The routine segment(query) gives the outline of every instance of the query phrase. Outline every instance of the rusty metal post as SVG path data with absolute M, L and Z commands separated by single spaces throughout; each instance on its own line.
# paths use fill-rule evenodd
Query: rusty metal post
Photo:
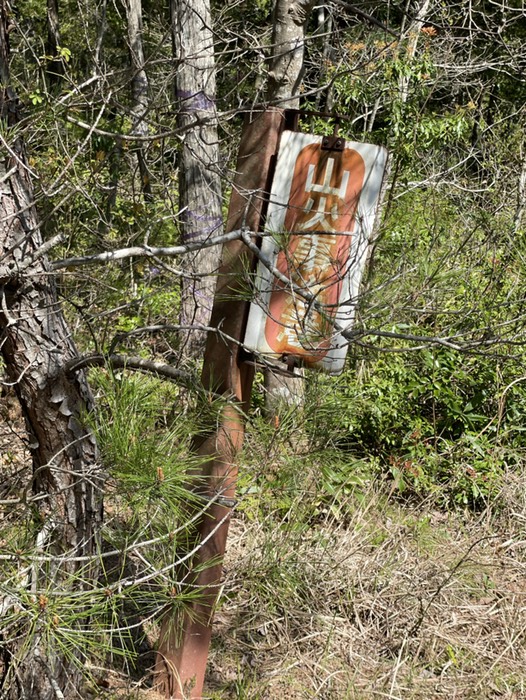
M 200 474 L 205 485 L 203 495 L 213 501 L 198 526 L 199 541 L 203 542 L 193 562 L 194 573 L 187 581 L 199 589 L 199 596 L 184 610 L 182 626 L 179 621 L 175 629 L 173 617 L 169 613 L 162 622 L 155 667 L 155 688 L 169 698 L 184 700 L 201 698 L 211 636 L 214 608 L 219 590 L 231 508 L 235 494 L 237 471 L 236 456 L 244 437 L 244 414 L 248 408 L 254 372 L 252 366 L 243 362 L 239 342 L 243 339 L 249 304 L 240 292 L 246 284 L 246 272 L 253 269 L 253 256 L 240 240 L 224 245 L 212 315 L 211 326 L 220 329 L 224 335 L 214 332 L 209 333 L 205 352 L 202 379 L 204 388 L 223 395 L 229 400 L 224 406 L 218 428 L 197 447 L 197 452 L 205 457 Z M 280 135 L 285 122 L 283 109 L 271 109 L 247 119 L 242 135 L 226 230 L 231 231 L 244 227 L 258 232 L 264 212 Z

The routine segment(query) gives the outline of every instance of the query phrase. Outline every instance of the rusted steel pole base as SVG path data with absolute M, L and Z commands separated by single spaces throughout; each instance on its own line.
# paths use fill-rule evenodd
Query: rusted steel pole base
M 194 583 L 202 589 L 198 602 L 193 603 L 179 616 L 166 615 L 161 626 L 160 641 L 155 663 L 155 689 L 169 698 L 183 699 L 187 700 L 202 697 L 203 686 L 211 637 L 213 608 L 216 601 L 221 578 L 221 565 L 217 564 L 200 571 L 194 578 Z M 217 525 L 215 518 L 222 524 L 217 530 L 212 529 L 213 534 L 201 548 L 199 558 L 201 563 L 215 559 L 224 552 L 230 514 L 226 508 L 222 508 L 223 514 L 218 507 L 215 514 L 207 520 L 207 525 Z M 201 536 L 208 536 L 202 531 Z
M 211 627 L 202 626 L 201 630 L 197 632 L 189 627 L 185 620 L 185 628 L 179 647 L 172 649 L 167 645 L 164 649 L 164 655 L 158 650 L 155 668 L 156 681 L 155 690 L 169 698 L 185 699 L 202 697 L 202 682 L 198 683 L 198 679 L 204 679 L 211 635 Z M 167 634 L 169 638 L 172 634 L 171 629 L 164 626 L 161 635 Z M 205 668 L 201 668 L 203 658 L 205 658 Z M 162 640 L 161 636 L 161 645 L 164 646 Z
M 168 698 L 176 700 L 196 700 L 202 697 L 212 627 L 213 613 L 221 583 L 222 568 L 221 562 L 225 549 L 231 509 L 229 505 L 235 497 L 237 471 L 236 456 L 243 442 L 244 416 L 248 408 L 254 369 L 241 361 L 239 343 L 243 340 L 248 308 L 243 289 L 246 284 L 246 272 L 253 268 L 253 256 L 238 239 L 224 246 L 211 322 L 212 327 L 220 329 L 223 334 L 212 332 L 208 335 L 201 382 L 205 388 L 224 396 L 227 401 L 217 428 L 196 450 L 206 458 L 198 475 L 206 485 L 202 494 L 212 502 L 198 525 L 198 539 L 202 544 L 192 564 L 196 572 L 185 577 L 192 590 L 200 589 L 200 595 L 186 607 L 180 620 L 167 613 L 162 623 L 155 667 L 154 687 Z M 236 176 L 230 203 L 226 231 L 232 231 L 243 227 L 255 232 L 259 230 L 268 192 L 270 175 L 284 123 L 283 110 L 272 109 L 248 119 L 241 138 Z

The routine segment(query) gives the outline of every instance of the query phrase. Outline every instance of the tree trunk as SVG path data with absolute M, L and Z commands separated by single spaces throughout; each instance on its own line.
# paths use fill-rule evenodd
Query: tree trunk
M 141 0 L 128 0 L 127 10 L 128 32 L 132 69 L 133 73 L 131 82 L 132 92 L 132 134 L 142 137 L 147 136 L 148 132 L 147 116 L 149 108 L 148 89 L 149 85 L 145 65 L 145 58 L 142 38 L 143 28 Z M 135 146 L 137 156 L 141 186 L 144 198 L 149 202 L 152 198 L 150 176 L 145 155 L 145 142 L 139 140 Z
M 59 48 L 61 44 L 59 26 L 59 7 L 58 0 L 47 0 L 47 30 L 46 53 L 48 60 L 46 70 L 48 78 L 48 82 L 51 89 L 59 87 L 64 74 L 64 65 L 62 60 L 58 55 Z
M 77 354 L 58 302 L 56 289 L 44 255 L 39 254 L 42 242 L 37 220 L 31 183 L 22 141 L 13 128 L 17 123 L 17 97 L 9 87 L 8 13 L 6 0 L 0 0 L 0 118 L 4 124 L 6 142 L 12 129 L 13 139 L 0 158 L 0 324 L 0 345 L 6 373 L 18 396 L 26 421 L 33 464 L 32 482 L 27 486 L 33 493 L 35 530 L 39 530 L 34 542 L 41 552 L 58 556 L 51 566 L 49 562 L 34 565 L 23 583 L 37 595 L 44 589 L 49 597 L 73 580 L 77 590 L 89 586 L 95 569 L 74 561 L 72 557 L 89 556 L 95 553 L 100 528 L 103 479 L 94 438 L 82 424 L 79 415 L 92 407 L 92 399 L 84 377 L 80 372 L 73 378 L 64 373 L 64 365 Z M 6 668 L 3 697 L 42 700 L 73 697 L 79 673 L 58 647 L 54 647 L 49 634 L 44 644 L 43 622 L 33 618 L 25 631 L 32 634 L 8 650 L 12 668 Z M 4 613 L 9 603 L 0 600 Z
M 273 19 L 272 52 L 269 63 L 267 99 L 278 106 L 286 108 L 299 108 L 299 93 L 303 72 L 305 32 L 307 22 L 314 4 L 313 0 L 276 0 Z
M 269 62 L 267 97 L 268 101 L 280 107 L 295 109 L 299 108 L 299 93 L 303 71 L 305 32 L 307 22 L 314 3 L 313 0 L 276 0 L 273 19 L 272 52 Z M 280 405 L 299 405 L 303 403 L 304 388 L 303 370 L 296 370 L 296 375 L 286 376 L 287 366 L 283 364 L 283 372 L 278 374 L 269 369 L 265 371 L 266 407 L 267 414 L 272 417 L 277 415 Z
M 215 112 L 216 83 L 213 39 L 209 0 L 170 0 L 173 48 L 176 65 L 175 90 L 178 109 L 178 126 L 186 128 L 180 163 L 180 213 L 184 242 L 202 241 L 221 234 L 223 228 L 221 186 L 219 167 L 219 148 Z M 188 257 L 185 264 L 188 275 L 183 281 L 181 322 L 183 326 L 208 326 L 215 288 L 219 254 L 215 247 L 210 247 Z M 205 333 L 195 330 L 188 333 L 185 344 L 185 354 L 196 357 L 203 351 L 206 338 Z
M 523 156 L 522 166 L 519 178 L 517 192 L 517 204 L 513 220 L 513 231 L 514 237 L 518 235 L 521 227 L 525 208 L 526 206 L 526 156 Z
M 431 0 L 425 0 L 415 6 L 414 10 L 415 14 L 407 32 L 408 40 L 405 50 L 406 54 L 406 60 L 412 60 L 416 54 L 418 42 L 421 35 L 421 31 L 425 23 L 429 10 L 431 4 Z M 409 92 L 410 76 L 406 75 L 400 77 L 399 84 L 399 98 L 402 103 L 406 103 L 409 97 Z M 372 123 L 370 130 L 372 132 Z

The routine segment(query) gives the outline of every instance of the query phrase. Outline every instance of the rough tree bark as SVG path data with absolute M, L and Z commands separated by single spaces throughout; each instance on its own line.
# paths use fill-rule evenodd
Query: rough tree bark
M 522 167 L 519 178 L 517 192 L 517 204 L 513 220 L 513 233 L 515 236 L 519 234 L 526 206 L 526 155 L 523 155 Z
M 148 134 L 147 114 L 149 110 L 148 87 L 148 78 L 145 67 L 145 59 L 142 36 L 143 32 L 142 7 L 141 0 L 128 0 L 127 7 L 127 15 L 128 33 L 132 70 L 131 86 L 132 90 L 132 133 L 142 137 Z M 144 149 L 144 142 L 138 141 L 135 146 L 137 157 L 142 190 L 145 200 L 152 200 L 152 195 L 150 177 Z
M 276 0 L 274 11 L 272 41 L 272 54 L 269 60 L 267 99 L 272 104 L 285 108 L 298 109 L 300 104 L 299 93 L 303 73 L 305 32 L 307 23 L 314 4 L 313 0 Z M 280 404 L 292 405 L 302 403 L 304 394 L 303 376 L 292 376 L 288 377 L 283 374 L 278 374 L 267 368 L 265 375 L 266 403 L 267 413 L 271 416 L 276 415 Z M 283 364 L 283 371 L 288 368 Z
M 272 54 L 269 61 L 267 100 L 284 108 L 299 108 L 299 94 L 303 73 L 305 33 L 307 23 L 314 4 L 314 0 L 276 0 L 273 19 L 273 29 L 271 45 Z
M 170 0 L 174 60 L 176 65 L 175 94 L 178 111 L 177 124 L 186 129 L 181 155 L 179 184 L 181 221 L 184 241 L 189 242 L 204 240 L 222 233 L 222 206 L 218 136 L 215 118 L 215 105 L 216 87 L 214 49 L 209 0 Z M 184 279 L 182 287 L 182 308 L 181 321 L 184 326 L 201 325 L 207 326 L 210 318 L 215 288 L 219 254 L 215 248 L 209 248 L 192 255 L 186 262 L 188 277 Z M 185 354 L 196 356 L 202 352 L 206 340 L 204 332 L 189 331 L 185 345 Z
M 23 143 L 15 128 L 18 122 L 16 94 L 9 88 L 8 2 L 0 0 L 0 120 L 2 127 L 0 162 L 0 347 L 8 380 L 14 386 L 24 414 L 30 438 L 29 444 L 33 463 L 32 478 L 26 489 L 33 492 L 35 525 L 40 549 L 52 555 L 62 555 L 51 567 L 43 563 L 32 567 L 25 582 L 37 595 L 39 590 L 55 591 L 74 578 L 78 587 L 89 584 L 89 573 L 85 561 L 80 565 L 71 558 L 92 555 L 96 549 L 101 522 L 102 476 L 95 440 L 79 419 L 80 412 L 92 407 L 92 399 L 83 373 L 68 376 L 64 369 L 66 362 L 78 355 L 58 302 L 53 276 L 49 270 L 36 215 L 30 173 L 25 157 Z M 4 669 L 2 697 L 37 700 L 78 697 L 78 671 L 48 639 L 45 644 L 40 621 L 33 619 L 29 638 L 22 638 L 9 649 L 10 668 Z M 9 603 L 0 599 L 4 613 Z M 40 598 L 41 609 L 48 604 Z

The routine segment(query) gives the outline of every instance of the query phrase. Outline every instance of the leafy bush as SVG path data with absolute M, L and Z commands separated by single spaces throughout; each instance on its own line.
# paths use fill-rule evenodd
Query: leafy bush
M 499 490 L 499 477 L 516 452 L 524 448 L 522 433 L 515 430 L 524 395 L 517 387 L 514 396 L 509 398 L 506 417 L 500 415 L 497 399 L 502 380 L 494 363 L 487 358 L 466 356 L 450 349 L 430 349 L 407 355 L 380 353 L 373 357 L 358 376 L 355 366 L 336 379 L 317 377 L 311 382 L 310 395 L 314 406 L 307 423 L 311 441 L 319 449 L 324 445 L 351 455 L 356 459 L 372 461 L 372 472 L 390 476 L 398 493 L 431 496 L 443 504 L 478 505 Z

